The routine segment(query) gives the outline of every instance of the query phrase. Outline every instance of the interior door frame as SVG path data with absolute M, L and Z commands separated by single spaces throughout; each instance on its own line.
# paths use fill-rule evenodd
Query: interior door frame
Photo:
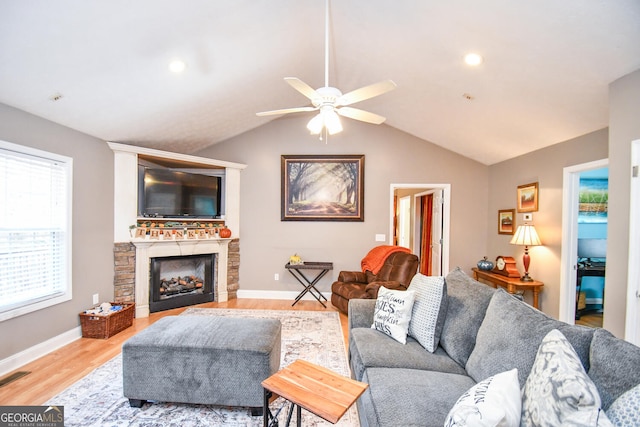
M 449 273 L 449 259 L 450 237 L 450 211 L 451 189 L 451 184 L 435 184 L 429 183 L 425 184 L 407 183 L 392 183 L 390 186 L 390 191 L 389 204 L 390 208 L 389 229 L 389 244 L 393 246 L 394 216 L 394 195 L 396 190 L 401 189 L 424 189 L 425 192 L 429 190 L 442 190 L 442 275 Z
M 576 291 L 577 279 L 576 275 L 577 263 L 578 223 L 579 199 L 579 189 L 580 173 L 591 170 L 608 167 L 609 163 L 608 158 L 563 168 L 562 236 L 561 259 L 561 277 L 559 297 L 559 320 L 575 325 Z
M 625 340 L 640 346 L 640 328 L 639 324 L 640 320 L 639 308 L 640 300 L 640 266 L 637 261 L 640 257 L 640 221 L 637 219 L 640 214 L 640 170 L 640 140 L 633 140 L 631 147 L 631 161 L 632 170 L 630 188 L 629 242 L 628 275 L 627 300 L 625 322 Z

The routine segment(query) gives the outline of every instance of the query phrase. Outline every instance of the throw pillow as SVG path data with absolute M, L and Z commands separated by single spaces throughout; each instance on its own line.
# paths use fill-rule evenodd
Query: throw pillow
M 533 366 L 522 391 L 522 427 L 533 426 L 569 425 L 571 420 L 581 416 L 580 412 L 585 412 L 589 414 L 596 414 L 596 419 L 599 419 L 601 401 L 596 386 L 587 375 L 577 354 L 565 336 L 558 329 L 553 329 L 544 338 L 538 349 Z
M 439 342 L 446 314 L 447 304 L 447 296 L 445 278 L 442 276 L 427 276 L 417 273 L 412 279 L 408 289 L 415 292 L 415 299 L 409 325 L 408 335 L 416 339 L 424 348 L 430 352 L 435 352 Z
M 520 389 L 516 368 L 488 378 L 475 385 L 461 396 L 449 413 L 444 424 L 445 427 L 479 426 L 486 427 L 492 426 L 509 427 L 516 427 L 520 425 L 521 407 Z
M 640 384 L 635 387 L 627 391 L 615 400 L 606 412 L 607 416 L 614 425 L 622 427 L 638 427 L 640 424 Z
M 375 307 L 372 328 L 383 332 L 402 344 L 406 344 L 406 338 L 413 305 L 416 292 L 407 290 L 405 291 L 391 290 L 384 287 L 380 287 Z

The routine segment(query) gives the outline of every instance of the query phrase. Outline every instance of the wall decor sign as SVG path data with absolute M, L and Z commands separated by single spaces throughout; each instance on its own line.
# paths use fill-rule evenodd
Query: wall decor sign
M 281 221 L 364 221 L 364 155 L 281 155 Z
M 513 235 L 515 230 L 515 209 L 510 209 L 506 210 L 498 210 L 498 234 Z
M 538 211 L 538 182 L 529 184 L 521 185 L 517 187 L 517 211 L 521 213 L 522 212 L 534 212 Z

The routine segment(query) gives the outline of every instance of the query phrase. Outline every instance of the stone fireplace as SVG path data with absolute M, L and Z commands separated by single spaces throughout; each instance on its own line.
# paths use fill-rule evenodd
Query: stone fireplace
M 136 317 L 147 317 L 150 312 L 150 301 L 151 259 L 156 258 L 204 254 L 216 254 L 212 268 L 214 272 L 212 283 L 213 301 L 221 301 L 236 298 L 239 276 L 239 239 L 210 239 L 205 240 L 163 241 L 150 240 L 116 243 L 114 247 L 115 274 L 114 285 L 115 302 L 136 302 Z

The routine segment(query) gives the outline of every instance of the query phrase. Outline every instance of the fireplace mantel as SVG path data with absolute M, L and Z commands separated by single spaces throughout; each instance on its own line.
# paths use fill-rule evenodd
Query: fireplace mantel
M 223 302 L 228 300 L 227 281 L 228 247 L 231 239 L 217 239 L 169 241 L 143 240 L 131 240 L 136 249 L 135 299 L 136 303 L 136 317 L 149 317 L 149 300 L 150 262 L 151 258 L 161 257 L 195 255 L 206 254 L 218 254 L 216 273 L 214 280 L 214 293 L 216 301 Z

